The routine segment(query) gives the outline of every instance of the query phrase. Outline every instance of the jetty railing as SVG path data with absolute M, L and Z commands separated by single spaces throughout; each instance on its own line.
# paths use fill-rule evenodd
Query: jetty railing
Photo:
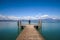
M 40 18 L 39 20 L 36 21 L 38 22 L 31 22 L 31 20 L 28 20 L 25 22 L 21 20 L 18 20 L 18 28 L 21 27 L 23 29 L 25 26 L 26 25 L 30 24 L 28 25 L 34 25 L 36 29 L 38 29 L 42 27 L 42 22 Z M 35 21 L 34 19 L 33 21 Z

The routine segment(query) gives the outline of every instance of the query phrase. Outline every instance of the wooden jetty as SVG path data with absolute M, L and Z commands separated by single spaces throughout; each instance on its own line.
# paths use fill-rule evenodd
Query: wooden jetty
M 16 40 L 44 40 L 44 39 L 41 34 L 37 31 L 35 26 L 38 26 L 36 27 L 41 28 L 39 26 L 42 24 L 38 25 L 31 25 L 33 24 L 21 25 L 20 23 L 20 27 L 21 27 L 25 28 L 23 30 L 18 36 Z M 21 23 L 21 22 L 22 21 L 18 22 Z M 23 27 L 24 26 L 26 27 Z
M 33 24 L 36 29 L 38 29 L 42 27 L 42 23 L 40 19 L 39 19 L 37 24 Z M 23 24 L 22 25 L 22 20 L 18 20 L 18 29 L 20 26 L 22 30 L 25 26 L 25 24 Z M 26 24 L 27 25 L 31 24 L 31 22 L 32 21 L 28 20 L 29 24 Z

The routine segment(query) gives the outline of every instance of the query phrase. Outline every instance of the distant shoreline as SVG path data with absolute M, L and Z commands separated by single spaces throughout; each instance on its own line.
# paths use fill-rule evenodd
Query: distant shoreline
M 42 23 L 60 23 L 60 20 L 42 20 Z M 17 22 L 19 20 L 0 20 L 0 22 Z M 39 21 L 37 20 L 31 20 L 31 22 L 35 23 Z M 28 22 L 27 20 L 23 20 L 21 21 Z
M 17 22 L 17 20 L 0 20 L 0 22 Z

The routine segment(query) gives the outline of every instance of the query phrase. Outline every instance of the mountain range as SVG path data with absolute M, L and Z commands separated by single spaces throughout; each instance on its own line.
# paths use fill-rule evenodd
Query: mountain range
M 41 21 L 45 23 L 46 22 L 51 23 L 52 21 L 52 23 L 56 22 L 60 22 L 60 19 L 58 18 L 53 17 L 48 15 L 36 16 L 26 16 L 20 17 L 12 16 L 8 16 L 0 15 L 0 22 L 15 22 L 21 19 L 21 20 L 25 20 L 26 21 L 30 19 L 32 21 L 37 21 L 39 19 L 43 20 Z
M 41 19 L 43 23 L 53 23 L 58 22 L 59 24 L 60 20 L 60 19 L 56 19 L 48 18 L 44 18 L 46 19 Z M 19 20 L 0 20 L 0 22 L 17 22 Z M 38 19 L 34 19 L 36 20 L 30 20 L 33 21 L 38 21 Z M 27 20 L 22 20 L 25 21 L 29 21 Z

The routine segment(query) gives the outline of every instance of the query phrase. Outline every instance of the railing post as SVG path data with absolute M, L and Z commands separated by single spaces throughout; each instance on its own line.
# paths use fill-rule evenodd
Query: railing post
M 38 21 L 38 28 L 41 28 L 42 24 L 42 22 L 40 18 Z
M 17 21 L 18 25 L 18 35 L 19 33 L 19 20 Z
M 23 24 L 21 24 L 21 20 L 18 20 L 18 25 L 19 27 Z
M 20 26 L 22 26 L 21 19 L 20 21 Z
M 21 24 L 21 20 L 19 20 L 17 21 L 18 25 L 18 35 L 20 30 Z

